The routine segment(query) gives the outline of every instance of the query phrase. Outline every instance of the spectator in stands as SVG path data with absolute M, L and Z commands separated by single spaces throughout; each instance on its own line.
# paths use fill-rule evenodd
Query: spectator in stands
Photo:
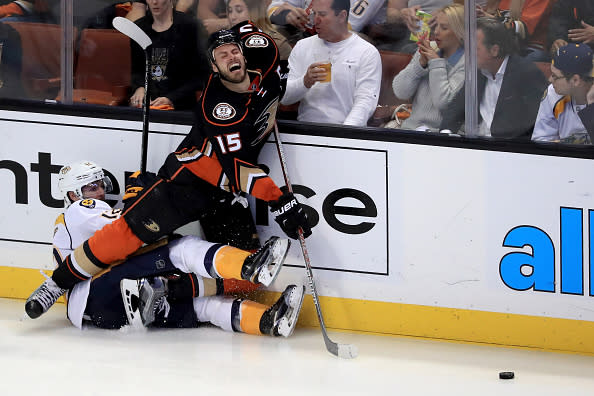
M 532 133 L 541 96 L 547 84 L 542 72 L 531 62 L 514 54 L 516 50 L 516 43 L 512 32 L 497 20 L 492 18 L 478 18 L 477 23 L 477 65 L 479 69 L 478 78 L 479 128 L 475 133 L 465 132 L 470 135 L 488 136 L 504 138 L 529 139 Z M 460 129 L 464 122 L 465 108 L 464 89 L 461 89 L 452 102 L 442 113 L 443 119 L 440 129 L 463 133 Z
M 313 0 L 273 0 L 268 7 L 268 14 L 271 22 L 277 26 L 277 30 L 288 38 L 292 46 L 299 40 L 316 34 L 312 11 Z M 384 26 L 387 16 L 388 1 L 384 0 L 350 0 L 349 23 L 349 28 L 353 31 L 368 34 L 370 29 L 375 26 Z
M 263 0 L 229 0 L 228 4 L 227 13 L 230 26 L 233 26 L 240 22 L 247 20 L 251 20 L 263 31 L 272 37 L 276 43 L 279 50 L 281 60 L 287 60 L 292 49 L 286 38 L 273 28 L 266 14 L 267 5 L 267 1 Z
M 388 10 L 388 20 L 395 20 L 399 17 L 406 24 L 410 31 L 414 31 L 417 30 L 420 19 L 416 13 L 419 9 L 420 10 L 433 15 L 433 21 L 429 24 L 435 27 L 435 18 L 437 11 L 454 2 L 447 0 L 388 0 L 389 5 Z
M 587 94 L 591 89 L 594 81 L 593 66 L 593 51 L 588 45 L 571 43 L 558 49 L 552 59 L 550 84 L 541 101 L 532 137 L 532 141 L 559 141 L 571 143 L 590 142 L 586 129 L 577 113 L 587 106 Z
M 103 2 L 99 3 L 86 0 L 83 2 L 76 2 L 76 8 L 73 7 L 73 25 L 81 30 L 88 29 L 113 29 L 112 21 L 116 17 L 126 17 L 132 14 L 131 9 L 137 3 L 125 2 L 119 2 L 105 6 Z M 143 12 L 141 16 L 144 16 L 145 2 L 142 6 Z
M 349 0 L 315 0 L 312 8 L 315 18 L 315 24 L 318 34 L 297 42 L 289 58 L 289 73 L 285 95 L 282 100 L 282 104 L 289 105 L 300 101 L 297 119 L 303 121 L 364 126 L 375 110 L 379 95 L 381 76 L 381 58 L 376 48 L 348 29 Z M 323 60 L 332 62 L 330 74 L 322 66 Z M 324 82 L 327 77 L 330 77 L 330 82 Z
M 33 14 L 33 4 L 32 2 L 20 0 L 16 1 L 10 1 L 2 0 L 0 3 L 0 20 L 5 21 L 13 20 L 16 21 L 21 21 L 26 20 L 29 15 Z
M 209 63 L 205 55 L 204 47 L 205 35 L 204 29 L 196 19 L 173 9 L 173 0 L 148 0 L 150 13 L 135 22 L 139 27 L 148 34 L 152 41 L 152 45 L 148 48 L 151 67 L 149 74 L 149 91 L 151 99 L 150 105 L 159 108 L 183 110 L 188 110 L 193 108 L 196 102 L 196 92 L 202 88 L 205 79 L 209 74 Z M 134 107 L 141 107 L 144 95 L 145 57 L 141 47 L 132 43 L 132 84 L 133 94 L 130 100 L 130 105 Z
M 432 130 L 438 130 L 442 119 L 441 112 L 453 99 L 464 83 L 464 7 L 458 3 L 441 8 L 436 14 L 435 40 L 437 48 L 432 47 L 428 37 L 420 40 L 418 44 L 418 50 L 413 57 L 407 67 L 394 78 L 392 86 L 396 97 L 403 100 L 412 99 L 412 109 L 411 116 L 402 123 L 401 128 L 405 129 Z
M 125 17 L 131 20 L 135 21 L 146 15 L 147 5 L 147 0 L 141 0 L 137 1 L 133 1 L 131 5 L 131 9 Z M 186 13 L 192 15 L 195 8 L 195 3 L 199 0 L 177 0 L 175 4 L 175 10 Z
M 226 29 L 230 27 L 226 14 L 227 7 L 226 6 L 226 0 L 199 0 L 197 11 L 197 16 L 202 22 L 209 34 L 211 34 L 219 30 Z M 264 2 L 268 0 L 260 0 Z
M 273 23 L 280 25 L 291 25 L 299 30 L 303 31 L 308 28 L 313 28 L 313 17 L 311 13 L 311 8 L 313 4 L 312 0 L 273 0 L 268 8 L 268 12 Z M 350 0 L 351 8 L 349 12 L 349 27 L 354 31 L 359 32 L 366 26 L 370 24 L 383 22 L 386 18 L 386 0 Z
M 452 0 L 387 0 L 387 7 L 386 24 L 382 27 L 387 34 L 387 38 L 378 43 L 378 49 L 409 53 L 414 53 L 418 50 L 417 41 L 410 41 L 411 33 L 418 31 L 421 20 L 416 11 L 423 11 L 432 15 L 428 23 L 433 30 L 436 23 L 435 15 L 438 10 L 452 3 Z
M 549 22 L 548 37 L 550 45 L 551 53 L 555 53 L 557 49 L 571 42 L 583 43 L 587 44 L 594 49 L 594 1 L 590 0 L 556 0 L 553 5 L 551 17 Z
M 520 54 L 530 60 L 535 62 L 546 61 L 550 59 L 546 46 L 547 36 L 547 32 L 551 10 L 551 0 L 497 0 L 488 2 L 486 7 L 477 6 L 477 17 L 489 17 L 497 19 L 504 23 L 507 28 L 514 32 L 520 46 Z
M 0 97 L 5 98 L 10 98 L 14 99 L 25 98 L 24 90 L 21 79 L 22 59 L 22 53 L 21 38 L 17 31 L 8 24 L 0 23 L 0 43 L 3 43 L 0 47 Z
M 48 16 L 48 5 L 46 0 L 31 0 L 27 1 L 23 0 L 18 0 L 14 1 L 10 0 L 0 0 L 0 22 L 10 22 L 14 21 L 23 22 L 44 22 Z
M 276 29 L 287 38 L 293 47 L 301 39 L 315 35 L 315 31 L 312 10 L 313 0 L 272 0 L 268 8 L 268 13 L 269 19 Z

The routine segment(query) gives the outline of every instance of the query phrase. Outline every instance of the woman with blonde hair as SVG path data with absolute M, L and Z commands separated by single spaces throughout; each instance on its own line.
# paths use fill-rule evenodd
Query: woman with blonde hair
M 267 8 L 270 1 L 262 0 L 229 0 L 227 10 L 227 14 L 230 25 L 232 26 L 245 20 L 250 20 L 260 28 L 264 32 L 271 36 L 274 40 L 279 50 L 281 60 L 287 60 L 292 49 L 286 38 L 275 30 L 269 20 L 267 14 Z
M 434 41 L 430 41 L 428 37 L 421 38 L 418 43 L 418 49 L 409 64 L 394 78 L 392 86 L 395 96 L 403 100 L 412 99 L 412 111 L 410 117 L 402 123 L 401 129 L 438 130 L 442 118 L 440 113 L 454 97 L 464 82 L 464 7 L 459 4 L 452 4 L 439 9 L 436 13 L 436 24 L 434 34 Z

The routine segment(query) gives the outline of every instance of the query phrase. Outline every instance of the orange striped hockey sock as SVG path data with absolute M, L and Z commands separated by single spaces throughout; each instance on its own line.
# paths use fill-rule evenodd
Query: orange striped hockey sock
M 248 300 L 244 300 L 241 304 L 240 309 L 240 330 L 243 332 L 249 334 L 260 335 L 264 334 L 260 330 L 260 322 L 263 315 L 269 307 L 263 304 Z

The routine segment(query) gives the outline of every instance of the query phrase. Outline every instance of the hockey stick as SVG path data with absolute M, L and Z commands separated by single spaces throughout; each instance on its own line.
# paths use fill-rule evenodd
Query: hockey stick
M 298 228 L 298 235 L 305 263 L 305 266 L 310 286 L 315 307 L 326 347 L 329 352 L 341 358 L 349 359 L 357 357 L 358 353 L 357 347 L 352 344 L 339 344 L 332 341 L 328 336 L 323 317 L 317 291 L 315 285 L 310 261 L 304 238 L 302 229 Z M 277 149 L 281 163 L 281 167 L 287 188 L 292 194 L 293 190 L 288 175 L 286 160 L 279 133 L 277 124 L 275 120 L 274 125 L 274 131 Z
M 141 147 L 141 155 L 140 170 L 143 174 L 146 170 L 148 143 L 149 115 L 149 109 L 150 109 L 148 92 L 149 58 L 147 47 L 152 44 L 152 40 L 148 36 L 140 27 L 133 22 L 123 17 L 115 17 L 112 23 L 115 29 L 119 31 L 141 46 L 144 51 L 145 57 L 145 74 L 143 108 L 143 115 L 142 119 L 143 123 L 143 127 Z

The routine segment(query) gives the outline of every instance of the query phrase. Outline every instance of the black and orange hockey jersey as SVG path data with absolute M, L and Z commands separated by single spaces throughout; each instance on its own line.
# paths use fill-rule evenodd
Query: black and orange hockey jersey
M 211 74 L 196 110 L 195 121 L 192 129 L 175 152 L 169 155 L 165 164 L 159 172 L 160 176 L 166 179 L 198 177 L 226 191 L 234 193 L 243 192 L 268 202 L 277 200 L 281 196 L 281 191 L 267 174 L 256 165 L 258 156 L 273 128 L 281 90 L 278 49 L 272 38 L 259 30 L 256 26 L 249 22 L 244 22 L 232 28 L 240 35 L 243 45 L 243 50 L 251 83 L 249 91 L 244 93 L 233 92 L 225 87 L 217 74 Z

